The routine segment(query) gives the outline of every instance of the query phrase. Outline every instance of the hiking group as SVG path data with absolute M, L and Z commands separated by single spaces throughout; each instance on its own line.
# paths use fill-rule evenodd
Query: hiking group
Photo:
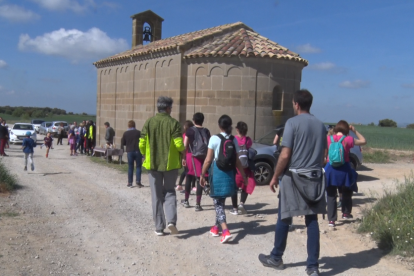
M 227 115 L 222 115 L 217 122 L 220 133 L 212 136 L 208 129 L 203 127 L 204 117 L 203 113 L 195 113 L 191 121 L 185 121 L 183 134 L 180 122 L 170 116 L 174 101 L 168 97 L 160 96 L 157 101 L 158 113 L 145 121 L 142 131 L 136 130 L 134 120 L 128 121 L 128 130 L 122 135 L 121 148 L 126 147 L 128 162 L 128 187 L 133 187 L 133 172 L 136 167 L 135 184 L 141 189 L 141 165 L 148 171 L 153 217 L 156 235 L 163 236 L 167 227 L 171 234 L 178 234 L 177 223 L 177 191 L 183 191 L 185 197 L 181 204 L 186 208 L 190 208 L 189 198 L 193 184 L 196 196 L 195 212 L 203 211 L 201 201 L 203 192 L 212 198 L 215 211 L 215 220 L 209 232 L 213 237 L 219 237 L 221 231 L 221 243 L 226 243 L 233 238 L 227 224 L 225 206 L 226 198 L 231 198 L 232 208 L 229 213 L 235 215 L 246 214 L 245 204 L 248 196 L 252 194 L 256 185 L 254 175 L 254 161 L 255 151 L 252 147 L 253 141 L 248 135 L 248 125 L 241 121 L 236 124 L 236 135 L 232 136 L 233 128 L 233 120 Z M 349 151 L 353 146 L 366 144 L 365 138 L 345 121 L 339 121 L 328 137 L 325 125 L 309 112 L 314 98 L 308 90 L 300 90 L 293 93 L 292 105 L 296 115 L 286 121 L 282 140 L 279 132 L 274 143 L 279 145 L 278 160 L 269 188 L 274 194 L 279 187 L 278 215 L 275 231 L 274 246 L 269 254 L 261 254 L 257 257 L 264 266 L 284 270 L 283 255 L 286 248 L 289 229 L 294 216 L 304 216 L 307 229 L 307 275 L 318 276 L 319 272 L 320 235 L 319 231 L 318 214 L 328 214 L 329 226 L 334 226 L 337 219 L 337 190 L 341 194 L 343 219 L 352 218 L 352 193 L 357 190 L 357 174 L 349 163 Z M 71 146 L 71 155 L 76 155 L 76 150 L 80 147 L 88 154 L 93 151 L 95 140 L 95 127 L 92 121 L 85 126 L 72 126 L 68 140 L 72 139 Z M 31 169 L 34 170 L 33 157 L 33 149 L 36 145 L 28 136 L 23 142 L 25 157 L 25 171 L 27 167 L 27 160 L 31 161 Z M 106 132 L 105 139 L 108 146 L 112 145 L 115 132 L 106 121 Z M 52 140 L 48 135 L 44 141 L 49 150 L 52 146 Z M 178 170 L 184 167 L 177 186 Z M 358 140 L 349 135 L 350 130 L 356 133 Z M 238 190 L 242 193 L 238 204 Z M 185 178 L 185 188 L 181 187 Z

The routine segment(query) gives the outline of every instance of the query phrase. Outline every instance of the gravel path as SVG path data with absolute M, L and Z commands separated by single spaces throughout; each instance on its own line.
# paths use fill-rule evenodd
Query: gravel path
M 215 215 L 211 199 L 206 197 L 202 199 L 203 212 L 196 213 L 193 208 L 178 207 L 179 220 L 177 225 L 180 235 L 159 237 L 154 234 L 148 177 L 143 175 L 144 188 L 126 188 L 126 175 L 91 162 L 86 156 L 70 157 L 68 145 L 58 146 L 45 158 L 45 149 L 35 148 L 35 171 L 23 172 L 23 155 L 19 146 L 12 145 L 3 161 L 13 174 L 17 175 L 21 187 L 10 196 L 0 196 L 0 235 L 1 239 L 0 256 L 0 275 L 207 275 L 273 275 L 276 271 L 262 266 L 256 257 L 261 253 L 269 253 L 272 248 L 277 209 L 277 196 L 269 191 L 268 187 L 259 187 L 247 201 L 248 216 L 235 216 L 228 214 L 229 227 L 235 238 L 229 244 L 221 245 L 218 238 L 211 237 L 208 233 Z M 329 230 L 326 222 L 320 218 L 321 236 L 321 275 L 414 275 L 413 271 L 406 268 L 392 257 L 383 257 L 370 238 L 355 233 L 356 223 L 338 223 L 337 231 Z M 288 266 L 284 271 L 277 271 L 278 275 L 305 275 L 306 247 L 306 229 L 302 218 L 294 218 L 294 230 L 290 233 L 284 261 Z M 370 201 L 368 190 L 393 184 L 388 175 L 381 177 L 382 165 L 371 165 L 372 171 L 361 172 L 365 177 L 360 186 L 362 192 L 355 197 L 354 216 L 360 217 L 360 208 Z M 401 177 L 409 172 L 411 165 L 403 164 L 391 168 Z M 189 202 L 194 205 L 194 195 Z M 183 195 L 178 195 L 178 200 L 182 199 Z M 6 216 L 14 213 L 18 216 Z M 228 198 L 227 205 L 231 203 Z

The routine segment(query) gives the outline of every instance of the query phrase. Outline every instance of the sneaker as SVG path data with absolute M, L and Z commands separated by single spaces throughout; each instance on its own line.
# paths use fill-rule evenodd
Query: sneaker
M 328 226 L 331 227 L 335 227 L 336 225 L 335 226 L 335 221 L 329 221 L 329 222 Z
M 136 182 L 137 187 L 140 188 L 144 187 L 145 186 L 140 183 L 140 182 Z
M 229 213 L 233 215 L 238 215 L 239 213 L 238 214 L 238 209 L 234 208 L 229 212 Z
M 342 214 L 342 219 L 351 219 L 354 217 L 350 214 L 344 214 L 346 213 Z
M 197 188 L 195 187 L 191 190 L 194 192 L 198 191 L 197 190 Z
M 161 236 L 165 235 L 164 231 L 162 230 L 156 230 L 154 231 L 157 236 Z
M 226 230 L 223 230 L 222 235 L 221 241 L 220 241 L 222 244 L 227 242 L 232 239 L 232 235 L 230 233 L 228 229 L 224 229 Z
M 42 149 L 44 145 L 40 145 L 41 150 Z
M 132 188 L 132 183 L 128 183 L 127 186 L 127 187 Z
M 183 207 L 188 208 L 190 208 L 189 202 L 185 200 L 183 201 L 182 202 Z
M 282 259 L 278 260 L 276 260 L 270 255 L 259 254 L 259 256 L 258 257 L 260 262 L 266 267 L 270 267 L 278 270 L 282 270 L 285 268 Z
M 34 171 L 35 169 L 33 162 L 31 165 L 31 171 Z
M 46 158 L 48 158 L 48 154 L 46 154 Z
M 177 185 L 175 189 L 177 190 L 175 191 L 183 191 L 183 189 L 182 185 Z
M 198 203 L 195 207 L 195 211 L 197 212 L 198 211 L 203 211 L 203 209 Z
M 213 237 L 218 237 L 219 235 L 219 229 L 216 225 L 212 227 L 211 226 L 210 232 Z
M 25 166 L 24 169 L 24 171 L 27 171 L 27 166 Z
M 168 228 L 170 230 L 170 234 L 173 235 L 174 235 L 178 234 L 178 230 L 175 225 L 174 223 L 168 223 L 167 229 Z
M 238 207 L 238 209 L 239 213 L 243 215 L 247 214 L 246 210 L 245 209 L 243 204 L 240 204 Z
M 319 275 L 319 270 L 317 269 L 306 269 L 307 275 L 310 276 L 319 276 L 320 274 Z

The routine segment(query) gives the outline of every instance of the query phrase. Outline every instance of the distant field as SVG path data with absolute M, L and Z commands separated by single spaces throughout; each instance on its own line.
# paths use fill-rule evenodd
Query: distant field
M 355 127 L 367 140 L 367 146 L 373 148 L 389 149 L 402 150 L 407 150 L 414 151 L 414 129 L 396 128 L 387 127 L 367 126 L 360 126 L 356 125 Z
M 8 124 L 12 124 L 17 122 L 26 123 L 30 123 L 32 119 L 41 119 L 47 121 L 65 121 L 69 123 L 77 122 L 81 122 L 84 120 L 91 120 L 96 121 L 96 116 L 92 116 L 86 115 L 87 116 L 81 115 L 54 115 L 49 117 L 43 118 L 32 118 L 28 120 L 25 120 L 18 117 L 14 117 L 11 115 L 5 114 L 1 114 L 0 112 L 0 117 L 4 118 L 7 122 Z

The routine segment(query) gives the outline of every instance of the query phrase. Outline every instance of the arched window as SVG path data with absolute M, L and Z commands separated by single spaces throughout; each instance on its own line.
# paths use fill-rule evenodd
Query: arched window
M 279 85 L 278 85 L 274 87 L 273 91 L 273 95 L 272 110 L 283 110 L 283 106 L 284 94 L 282 87 Z

